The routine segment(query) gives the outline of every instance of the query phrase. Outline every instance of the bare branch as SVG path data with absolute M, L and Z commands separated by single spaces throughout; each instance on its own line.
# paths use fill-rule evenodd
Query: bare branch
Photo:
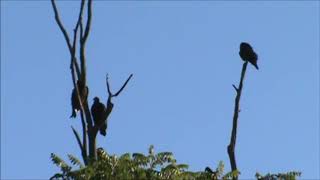
M 89 0 L 88 5 L 88 20 L 85 35 L 84 41 L 83 42 L 84 31 L 83 33 L 82 17 L 85 4 L 85 0 L 81 0 L 81 3 L 79 15 L 76 25 L 74 29 L 74 36 L 72 44 L 71 44 L 69 36 L 67 32 L 61 22 L 57 8 L 55 2 L 55 0 L 51 0 L 55 15 L 55 19 L 64 36 L 67 43 L 71 58 L 70 66 L 72 78 L 73 85 L 76 92 L 77 96 L 80 106 L 80 112 L 83 131 L 83 142 L 81 149 L 84 160 L 86 164 L 88 163 L 87 154 L 87 135 L 89 139 L 89 156 L 94 159 L 96 158 L 95 153 L 95 140 L 90 133 L 93 126 L 92 127 L 93 122 L 92 121 L 91 114 L 86 97 L 81 97 L 84 95 L 79 93 L 78 82 L 82 83 L 80 88 L 86 88 L 86 91 L 89 92 L 89 90 L 86 85 L 86 79 L 85 46 L 85 42 L 89 34 L 91 24 L 92 4 L 92 0 Z M 80 28 L 80 58 L 81 68 L 79 68 L 78 62 L 76 56 L 77 37 L 79 26 Z M 77 140 L 81 142 L 78 134 Z M 88 126 L 88 131 L 86 130 Z
M 81 142 L 80 137 L 78 133 L 73 127 L 72 125 L 71 127 L 76 138 L 81 151 L 82 157 L 85 164 L 86 165 L 88 164 L 87 157 L 87 153 L 86 146 L 84 146 Z
M 125 87 L 133 75 L 134 74 L 131 74 L 123 85 L 117 93 L 112 96 L 115 97 L 119 95 Z
M 111 91 L 110 88 L 109 82 L 108 79 L 108 73 L 106 76 L 106 83 L 109 97 L 112 97 L 113 96 Z
M 86 85 L 86 68 L 85 63 L 86 65 L 85 51 L 85 47 L 87 39 L 88 38 L 91 27 L 92 11 L 92 0 L 88 0 L 87 7 L 87 21 L 85 29 L 83 36 L 82 35 L 83 31 L 82 22 L 82 17 L 80 21 L 80 25 L 81 33 L 80 31 L 81 36 L 80 41 L 80 53 L 81 71 L 81 78 L 80 78 L 82 82 Z M 81 1 L 84 2 L 84 0 Z
M 81 74 L 79 69 L 79 65 L 78 65 L 75 53 L 76 53 L 76 45 L 77 37 L 78 25 L 76 25 L 76 28 L 74 30 L 73 47 L 72 45 L 71 63 L 70 67 L 72 71 L 73 65 L 73 63 L 76 69 L 77 77 L 77 79 L 79 79 Z
M 248 62 L 247 60 L 243 65 L 241 75 L 240 82 L 238 88 L 234 85 L 232 86 L 236 89 L 237 95 L 236 93 L 235 104 L 233 120 L 232 132 L 231 134 L 230 143 L 227 148 L 231 166 L 232 171 L 237 171 L 237 168 L 235 154 L 235 149 L 237 132 L 237 128 L 238 118 L 240 110 L 239 107 L 242 90 L 244 78 Z M 237 177 L 233 177 L 233 180 L 237 180 L 239 178 Z
M 81 120 L 82 127 L 83 141 L 82 139 L 83 147 L 83 151 L 82 153 L 85 158 L 86 156 L 86 159 L 84 159 L 85 164 L 87 165 L 88 161 L 87 163 L 87 155 L 88 157 L 87 150 L 87 129 L 85 121 L 83 114 L 83 112 L 80 112 Z
M 107 121 L 109 116 L 111 113 L 114 105 L 111 100 L 112 100 L 112 97 L 116 97 L 121 93 L 128 83 L 131 78 L 132 78 L 133 74 L 130 74 L 130 75 L 122 86 L 118 91 L 116 94 L 112 94 L 108 78 L 108 73 L 106 76 L 106 81 L 108 96 L 107 104 L 106 106 L 105 121 Z M 101 124 L 99 127 L 95 126 L 96 127 L 95 130 L 96 130 L 95 132 L 95 136 L 97 132 L 101 127 Z
M 63 25 L 61 22 L 57 8 L 55 2 L 55 0 L 51 0 L 52 5 L 54 10 L 55 18 L 56 21 L 59 27 L 63 34 L 67 44 L 68 48 L 70 52 L 71 55 L 72 53 L 72 48 L 69 36 L 68 35 L 68 34 Z
M 92 0 L 88 0 L 87 13 L 87 25 L 86 23 L 85 31 L 83 37 L 83 43 L 84 45 L 87 39 L 91 28 L 92 12 Z
M 77 23 L 74 29 L 74 30 L 73 46 L 72 57 L 76 58 L 76 47 L 77 38 L 77 34 L 79 26 L 80 26 L 80 38 L 78 39 L 81 39 L 82 35 L 81 28 L 80 24 L 81 26 L 82 17 L 85 1 L 86 0 L 82 0 L 81 3 L 78 19 Z M 80 79 L 81 73 L 80 74 L 80 69 L 78 64 L 77 59 L 76 59 L 73 61 L 75 64 L 77 76 L 77 79 Z M 72 67 L 72 62 L 71 65 Z
M 80 137 L 78 133 L 73 127 L 72 125 L 71 127 L 76 138 L 79 146 L 82 152 L 83 152 L 83 146 L 81 142 Z
M 236 92 L 238 92 L 238 88 L 233 84 L 232 85 Z
M 80 44 L 81 42 L 81 41 L 83 37 L 83 27 L 82 18 L 80 21 Z
M 106 77 L 107 91 L 108 89 L 109 98 L 116 97 L 120 94 L 127 84 L 131 78 L 132 78 L 133 74 L 130 74 L 130 75 L 122 86 L 118 91 L 116 94 L 112 94 L 110 87 L 110 85 L 108 79 L 108 75 L 107 73 Z
M 78 27 L 79 25 L 82 21 L 83 9 L 84 9 L 85 1 L 86 0 L 81 0 L 80 12 L 79 13 L 77 24 Z
M 81 0 L 81 4 L 78 18 L 76 26 L 75 30 L 76 29 L 80 26 L 80 41 L 82 40 L 83 32 L 83 28 L 82 21 L 83 13 L 85 2 L 85 0 Z

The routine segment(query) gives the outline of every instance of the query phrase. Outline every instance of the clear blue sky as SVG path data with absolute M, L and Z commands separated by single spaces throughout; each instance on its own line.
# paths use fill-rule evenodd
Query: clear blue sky
M 93 7 L 93 19 L 92 30 L 87 44 L 89 99 L 90 104 L 94 96 L 106 99 L 105 75 L 109 72 L 112 88 L 117 90 L 131 72 L 135 75 L 121 96 L 114 100 L 115 106 L 109 122 L 109 130 L 107 138 L 98 137 L 98 145 L 104 148 L 110 153 L 119 155 L 126 152 L 147 152 L 149 145 L 153 144 L 157 151 L 172 151 L 179 163 L 188 163 L 191 171 L 203 170 L 207 166 L 215 168 L 220 160 L 225 161 L 226 171 L 230 169 L 226 148 L 229 142 L 232 120 L 235 94 L 232 84 L 238 84 L 242 63 L 238 54 L 240 41 L 249 41 L 259 55 L 259 72 L 251 66 L 248 67 L 241 104 L 236 152 L 238 166 L 241 172 L 241 178 L 253 178 L 255 173 L 280 172 L 295 170 L 303 171 L 302 179 L 319 178 L 319 34 L 319 2 L 271 1 L 250 2 L 194 1 L 160 1 L 154 2 L 138 1 L 132 2 L 96 1 Z M 65 159 L 68 153 L 81 157 L 77 144 L 70 128 L 71 124 L 80 129 L 80 120 L 69 119 L 71 111 L 70 98 L 72 86 L 69 68 L 69 53 L 63 37 L 54 19 L 52 8 L 49 1 L 1 1 L 1 179 L 47 179 L 59 170 L 50 161 L 50 153 L 54 152 Z M 59 1 L 58 5 L 62 20 L 70 33 L 75 23 L 80 3 L 75 2 Z

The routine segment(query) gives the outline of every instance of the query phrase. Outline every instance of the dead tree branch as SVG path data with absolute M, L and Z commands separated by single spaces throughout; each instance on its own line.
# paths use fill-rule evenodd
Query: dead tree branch
M 72 98 L 72 102 L 75 102 L 74 99 L 78 100 L 80 107 L 76 108 L 81 110 L 80 111 L 81 120 L 83 132 L 83 138 L 81 143 L 80 137 L 77 131 L 72 127 L 73 132 L 81 150 L 83 159 L 86 165 L 96 160 L 97 155 L 96 148 L 96 137 L 98 130 L 102 127 L 97 127 L 97 125 L 93 125 L 93 121 L 87 98 L 88 97 L 89 89 L 86 84 L 86 65 L 85 46 L 89 35 L 91 30 L 92 12 L 92 0 L 81 0 L 80 10 L 77 22 L 73 31 L 73 41 L 71 45 L 70 37 L 67 32 L 60 19 L 59 14 L 55 2 L 55 0 L 51 0 L 55 16 L 55 19 L 59 27 L 62 32 L 67 44 L 70 54 L 71 58 L 70 65 L 72 80 L 74 88 L 73 94 L 76 93 L 76 98 Z M 107 80 L 107 86 L 109 95 L 107 103 L 105 119 L 107 119 L 112 110 L 113 106 L 111 101 L 112 97 L 117 97 L 123 90 L 133 75 L 131 74 L 127 80 L 117 92 L 113 95 L 110 89 L 108 79 Z M 86 1 L 87 3 L 87 14 L 86 23 L 83 23 L 83 10 L 84 12 Z M 77 45 L 79 45 L 79 55 L 80 67 L 79 67 L 77 58 L 76 53 Z M 77 38 L 79 34 L 79 43 L 77 43 Z M 87 137 L 88 139 L 88 145 L 87 142 Z
M 87 7 L 87 21 L 86 26 L 84 31 L 83 33 L 82 17 L 81 15 L 80 22 L 81 31 L 80 42 L 80 54 L 81 70 L 82 74 L 80 79 L 83 81 L 84 85 L 86 85 L 86 60 L 85 51 L 85 47 L 89 34 L 89 33 L 91 29 L 92 11 L 92 0 L 88 0 Z
M 130 74 L 130 75 L 122 86 L 117 92 L 118 93 L 113 94 L 111 91 L 110 85 L 108 79 L 108 73 L 106 76 L 106 83 L 108 95 L 108 99 L 106 105 L 105 119 L 106 123 L 107 123 L 109 115 L 111 114 L 112 110 L 114 105 L 111 100 L 112 100 L 113 97 L 117 97 L 123 90 L 126 86 L 130 80 L 132 78 L 133 74 Z M 102 125 L 98 126 L 95 126 L 94 131 L 95 136 L 96 136 L 98 131 L 101 127 Z
M 82 143 L 79 143 L 79 136 L 73 128 L 73 131 L 76 136 L 78 143 L 80 147 L 82 156 L 85 164 L 87 164 L 87 130 L 84 118 L 83 113 L 88 117 L 88 112 L 91 119 L 90 111 L 85 111 L 85 109 L 83 105 L 82 100 L 83 97 L 80 96 L 79 89 L 77 83 L 77 82 L 80 78 L 81 81 L 81 74 L 79 66 L 77 62 L 76 53 L 76 47 L 77 37 L 79 26 L 81 26 L 82 17 L 85 1 L 86 0 L 82 0 L 78 19 L 74 30 L 73 42 L 71 46 L 71 44 L 69 36 L 60 19 L 58 11 L 54 0 L 51 0 L 52 5 L 54 10 L 55 18 L 56 21 L 59 27 L 63 34 L 65 39 L 70 53 L 71 59 L 70 67 L 71 71 L 73 85 L 75 90 L 76 90 L 77 98 L 79 102 L 81 108 L 80 109 L 81 118 L 83 133 L 83 138 Z M 76 70 L 76 74 L 75 76 L 75 72 Z M 86 101 L 85 104 L 87 104 Z
M 67 32 L 61 22 L 57 8 L 54 0 L 51 0 L 52 5 L 54 10 L 55 18 L 56 21 L 59 27 L 63 34 L 67 44 L 68 48 L 71 54 L 72 52 L 72 48 L 71 44 L 70 39 Z
M 237 131 L 238 118 L 240 110 L 239 106 L 243 85 L 243 83 L 245 75 L 248 62 L 247 60 L 243 65 L 241 75 L 239 86 L 237 88 L 234 84 L 233 86 L 236 91 L 235 106 L 234 110 L 233 123 L 231 136 L 230 143 L 227 148 L 231 166 L 232 171 L 237 171 L 237 168 L 235 154 L 235 150 Z M 237 177 L 232 178 L 235 180 L 236 180 L 239 178 Z
M 116 97 L 120 94 L 127 84 L 131 78 L 132 78 L 133 74 L 130 74 L 130 75 L 122 86 L 118 91 L 117 93 L 113 94 L 111 93 L 110 86 L 108 80 L 108 75 L 107 73 L 106 82 L 108 91 L 109 97 Z
M 77 96 L 77 98 L 80 104 L 81 109 L 80 112 L 82 128 L 83 140 L 83 146 L 81 150 L 82 156 L 84 161 L 86 165 L 88 164 L 87 155 L 87 129 L 85 121 L 84 116 L 83 117 L 84 110 L 78 87 L 76 83 L 74 72 L 74 67 L 75 67 L 77 74 L 78 81 L 81 75 L 81 74 L 78 63 L 77 64 L 76 53 L 76 46 L 78 30 L 80 25 L 81 25 L 82 17 L 85 1 L 86 0 L 82 0 L 81 3 L 79 15 L 78 20 L 76 26 L 74 30 L 73 47 L 73 52 L 72 56 L 73 58 L 71 64 L 72 77 L 73 81 L 74 88 L 76 88 Z M 81 30 L 80 32 L 80 37 L 81 35 Z
M 88 0 L 87 13 L 87 23 L 86 25 L 84 34 L 82 38 L 83 43 L 85 44 L 87 39 L 88 38 L 91 26 L 92 14 L 92 0 Z
M 72 125 L 71 127 L 72 129 L 77 141 L 80 148 L 83 153 L 83 148 L 84 148 L 82 143 L 81 142 L 80 137 L 78 133 L 73 127 Z

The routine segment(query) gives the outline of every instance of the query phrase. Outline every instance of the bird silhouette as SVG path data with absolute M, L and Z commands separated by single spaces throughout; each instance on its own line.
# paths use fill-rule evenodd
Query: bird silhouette
M 240 45 L 240 50 L 239 54 L 241 58 L 243 61 L 247 61 L 251 63 L 257 70 L 259 69 L 257 64 L 258 56 L 254 51 L 253 48 L 250 46 L 251 45 L 245 42 L 242 42 Z
M 206 167 L 205 170 L 205 172 L 212 174 L 215 172 L 209 167 Z
M 75 87 L 72 91 L 71 100 L 72 109 L 72 113 L 70 117 L 71 118 L 75 118 L 76 116 L 76 112 L 80 110 L 81 108 L 77 95 L 77 93 Z M 89 90 L 88 87 L 84 87 L 84 84 L 80 81 L 78 79 L 77 84 L 80 96 L 82 103 L 84 103 L 84 102 L 87 98 Z
M 93 119 L 95 126 L 100 127 L 100 129 L 99 130 L 101 135 L 106 136 L 106 131 L 107 127 L 106 120 L 106 109 L 104 104 L 100 102 L 99 98 L 97 97 L 95 97 L 94 100 L 94 102 L 91 108 L 91 111 Z

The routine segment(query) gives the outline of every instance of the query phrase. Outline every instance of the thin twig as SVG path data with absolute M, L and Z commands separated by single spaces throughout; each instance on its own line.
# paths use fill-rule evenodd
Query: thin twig
M 234 84 L 232 85 L 236 92 L 238 92 L 238 89 Z
M 80 21 L 80 42 L 81 44 L 81 40 L 83 37 L 83 27 L 82 18 Z
M 81 0 L 81 2 L 79 14 L 77 24 L 78 27 L 81 21 L 82 21 L 82 17 L 85 3 L 85 0 Z
M 77 141 L 80 148 L 83 153 L 83 146 L 81 142 L 80 137 L 78 133 L 74 128 L 75 127 L 71 126 L 72 129 Z
M 81 35 L 80 42 L 80 54 L 81 70 L 82 74 L 81 79 L 84 83 L 85 86 L 86 84 L 86 65 L 85 67 L 86 62 L 85 51 L 85 47 L 89 33 L 91 29 L 92 11 L 92 0 L 88 0 L 87 7 L 87 21 L 85 29 L 83 36 L 83 38 Z M 82 17 L 80 22 L 81 30 L 82 28 Z M 82 32 L 81 33 L 82 35 Z
M 72 48 L 71 44 L 70 39 L 67 32 L 64 27 L 62 23 L 61 22 L 57 8 L 54 0 L 51 0 L 52 5 L 54 10 L 55 18 L 56 21 L 59 27 L 63 34 L 67 44 L 69 50 L 72 55 Z
M 83 41 L 83 44 L 85 44 L 87 39 L 88 38 L 91 27 L 92 13 L 92 0 L 88 0 L 87 13 L 87 23 L 85 29 L 85 30 L 82 41 Z
M 88 164 L 87 157 L 88 157 L 87 150 L 87 131 L 86 124 L 84 119 L 83 112 L 80 112 L 81 120 L 82 127 L 83 133 L 82 131 L 83 135 L 83 151 L 82 153 L 84 157 L 82 158 L 85 158 L 84 161 L 86 165 Z
M 77 22 L 75 27 L 74 30 L 73 46 L 72 46 L 73 48 L 72 57 L 76 58 L 76 47 L 77 38 L 77 34 L 79 26 L 80 26 L 80 38 L 79 38 L 80 40 L 82 35 L 81 25 L 82 17 L 85 1 L 86 0 L 82 0 L 81 2 L 79 14 Z M 73 61 L 75 64 L 77 75 L 77 79 L 80 79 L 81 73 L 80 74 L 80 69 L 78 64 L 77 59 L 76 59 Z M 72 62 L 71 65 L 70 67 L 72 67 Z
M 122 91 L 125 87 L 131 78 L 132 78 L 133 74 L 131 74 L 123 85 L 116 94 L 113 95 L 113 97 L 117 97 Z
M 76 69 L 77 76 L 77 80 L 78 78 L 79 80 L 81 73 L 79 69 L 79 66 L 77 62 L 76 55 L 75 56 L 76 52 L 76 44 L 77 38 L 78 26 L 79 28 L 78 24 L 77 24 L 74 30 L 74 35 L 73 40 L 72 51 L 71 58 L 72 58 L 71 62 L 71 66 L 70 67 L 72 71 L 73 65 L 74 65 Z
M 106 76 L 106 81 L 107 89 L 109 97 L 112 97 L 113 96 L 111 91 L 108 79 L 108 73 Z
M 130 75 L 122 86 L 118 91 L 118 92 L 114 94 L 111 92 L 110 85 L 108 79 L 108 75 L 107 73 L 106 78 L 107 89 L 108 91 L 109 97 L 117 97 L 123 90 L 126 86 L 130 79 L 132 78 L 133 74 L 130 74 Z

